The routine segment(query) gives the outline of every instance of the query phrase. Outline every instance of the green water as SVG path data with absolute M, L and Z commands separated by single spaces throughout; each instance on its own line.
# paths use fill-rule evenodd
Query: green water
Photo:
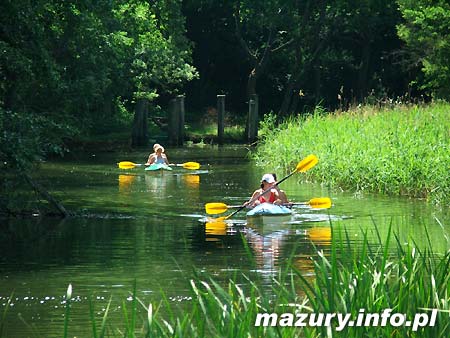
M 403 245 L 411 243 L 423 249 L 430 244 L 437 254 L 450 250 L 450 231 L 448 210 L 439 210 L 422 201 L 382 196 L 345 193 L 312 184 L 299 184 L 297 173 L 281 185 L 292 201 L 301 202 L 316 197 L 329 196 L 333 201 L 333 207 L 327 211 L 296 206 L 292 219 L 287 223 L 250 227 L 246 225 L 244 210 L 225 224 L 205 222 L 204 204 L 210 202 L 223 202 L 230 205 L 242 204 L 257 186 L 264 169 L 255 167 L 248 159 L 246 147 L 220 147 L 166 149 L 170 162 L 179 163 L 194 161 L 201 163 L 200 171 L 191 171 L 178 167 L 170 172 L 144 172 L 143 168 L 120 170 L 115 163 L 127 160 L 142 164 L 149 154 L 143 152 L 127 153 L 87 154 L 56 162 L 45 163 L 35 177 L 63 202 L 67 209 L 81 213 L 85 216 L 65 219 L 1 219 L 0 234 L 0 315 L 11 297 L 4 330 L 4 337 L 61 337 L 64 323 L 64 297 L 68 285 L 72 283 L 74 300 L 71 310 L 69 336 L 84 337 L 92 336 L 88 305 L 91 298 L 99 322 L 110 299 L 109 321 L 119 327 L 123 326 L 122 305 L 131 305 L 130 293 L 136 280 L 138 298 L 145 304 L 158 304 L 163 290 L 169 301 L 182 306 L 189 304 L 190 296 L 189 282 L 194 270 L 201 276 L 212 276 L 223 284 L 228 278 L 238 279 L 245 288 L 245 281 L 238 272 L 243 272 L 259 283 L 270 286 L 271 278 L 294 251 L 293 263 L 307 275 L 312 275 L 311 259 L 322 249 L 326 255 L 330 251 L 332 226 L 334 236 L 347 236 L 355 247 L 360 244 L 364 231 L 374 244 L 386 237 L 390 225 Z M 247 253 L 243 238 L 248 241 L 252 256 Z M 287 173 L 278 173 L 279 179 Z

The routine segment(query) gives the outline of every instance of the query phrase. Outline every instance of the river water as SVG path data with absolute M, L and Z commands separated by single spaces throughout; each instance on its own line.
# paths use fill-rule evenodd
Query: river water
M 293 254 L 293 264 L 307 275 L 312 276 L 312 259 L 322 249 L 326 255 L 331 249 L 331 234 L 345 236 L 357 249 L 365 232 L 374 245 L 386 237 L 390 225 L 403 246 L 408 243 L 425 248 L 430 242 L 435 254 L 445 253 L 450 247 L 449 210 L 440 210 L 420 200 L 343 192 L 315 184 L 299 183 L 300 173 L 291 177 L 281 185 L 292 201 L 303 202 L 315 197 L 331 197 L 333 207 L 327 210 L 296 206 L 291 220 L 285 223 L 250 227 L 245 221 L 245 210 L 238 213 L 225 223 L 206 222 L 205 203 L 218 202 L 234 205 L 242 204 L 257 187 L 264 170 L 272 171 L 269 165 L 266 169 L 257 167 L 249 160 L 247 148 L 240 146 L 212 147 L 211 146 L 165 149 L 170 161 L 176 163 L 195 161 L 203 166 L 195 171 L 177 167 L 171 172 L 144 172 L 143 167 L 120 171 L 115 163 L 126 160 L 143 163 L 149 155 L 144 152 L 73 155 L 63 161 L 44 163 L 35 177 L 45 186 L 69 209 L 84 215 L 63 220 L 47 218 L 1 220 L 0 243 L 0 314 L 10 300 L 5 322 L 4 337 L 61 337 L 64 324 L 64 300 L 68 285 L 72 284 L 74 301 L 71 308 L 69 336 L 83 337 L 92 335 L 89 313 L 91 299 L 96 318 L 100 320 L 110 300 L 109 321 L 120 327 L 123 322 L 122 306 L 129 304 L 135 282 L 137 296 L 145 304 L 158 304 L 164 294 L 170 303 L 189 304 L 191 295 L 189 281 L 195 273 L 202 277 L 212 276 L 217 282 L 225 284 L 230 277 L 245 285 L 241 272 L 263 285 L 271 285 L 271 278 Z M 281 178 L 287 173 L 276 173 Z M 391 240 L 392 251 L 396 242 Z

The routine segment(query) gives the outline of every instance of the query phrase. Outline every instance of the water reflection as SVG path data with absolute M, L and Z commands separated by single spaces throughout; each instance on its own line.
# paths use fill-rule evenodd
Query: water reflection
M 314 227 L 306 230 L 306 232 L 307 238 L 317 245 L 331 245 L 332 238 L 332 234 L 331 227 L 327 226 L 322 226 L 324 227 Z
M 212 241 L 210 240 L 216 241 L 220 240 L 219 236 L 224 236 L 227 234 L 227 230 L 228 226 L 226 222 L 222 221 L 219 221 L 211 220 L 205 223 L 205 230 L 206 240 L 208 241 Z
M 292 258 L 292 264 L 308 275 L 313 269 L 312 257 L 316 256 L 318 250 L 324 251 L 324 255 L 328 257 L 332 241 L 332 233 L 329 220 L 334 216 L 323 217 L 323 214 L 317 213 L 315 218 L 311 215 L 305 217 L 304 221 L 299 221 L 302 215 L 296 213 L 290 221 L 277 221 L 276 217 L 265 219 L 263 223 L 253 218 L 245 220 L 223 220 L 211 218 L 205 219 L 204 236 L 204 242 L 215 242 L 221 245 L 231 237 L 243 235 L 251 251 L 254 264 L 252 271 L 261 276 L 263 284 L 271 284 L 272 278 L 277 275 L 284 262 Z M 302 210 L 306 213 L 313 211 L 309 210 Z
M 254 254 L 257 271 L 263 274 L 263 276 L 269 277 L 274 276 L 277 272 L 278 263 L 285 235 L 284 231 L 277 231 L 266 235 L 262 235 L 250 228 L 248 228 L 246 232 L 246 238 L 252 249 Z
M 145 183 L 147 188 L 147 192 L 157 193 L 154 195 L 159 197 L 164 198 L 168 188 L 172 182 L 174 177 L 171 173 L 167 173 L 163 171 L 155 172 L 146 173 L 144 177 L 145 177 Z
M 122 174 L 118 176 L 119 188 L 119 192 L 122 193 L 129 193 L 131 190 L 131 186 L 133 182 L 135 179 L 135 175 L 127 174 Z
M 59 223 L 59 220 L 19 219 L 0 220 L 0 312 L 5 312 L 1 305 L 14 291 L 15 305 L 8 312 L 6 337 L 33 336 L 18 318 L 19 313 L 30 326 L 39 328 L 45 337 L 61 337 L 63 323 L 62 318 L 64 312 L 58 301 L 64 296 L 69 283 L 73 283 L 75 296 L 81 300 L 74 305 L 70 333 L 79 337 L 89 336 L 89 296 L 93 296 L 95 309 L 103 309 L 112 297 L 111 322 L 122 322 L 122 308 L 136 279 L 138 296 L 145 303 L 160 301 L 160 289 L 166 294 L 168 301 L 178 302 L 190 293 L 190 280 L 193 269 L 210 276 L 223 286 L 231 279 L 246 284 L 241 272 L 255 281 L 269 285 L 274 272 L 282 269 L 288 260 L 305 275 L 314 278 L 313 261 L 319 250 L 329 257 L 332 238 L 343 238 L 356 251 L 366 231 L 369 242 L 378 245 L 380 236 L 383 242 L 391 225 L 401 244 L 410 243 L 423 250 L 430 241 L 436 254 L 449 250 L 449 211 L 440 211 L 421 201 L 375 195 L 355 198 L 353 194 L 329 191 L 327 187 L 295 181 L 295 177 L 282 187 L 293 201 L 304 201 L 314 196 L 331 196 L 334 207 L 327 212 L 298 207 L 289 223 L 253 228 L 241 213 L 222 223 L 207 222 L 199 223 L 197 218 L 204 217 L 204 203 L 218 201 L 231 205 L 243 203 L 258 184 L 264 170 L 247 161 L 245 149 L 236 147 L 210 148 L 200 149 L 171 149 L 171 161 L 182 162 L 190 157 L 210 167 L 209 171 L 190 171 L 180 168 L 164 173 L 145 173 L 140 167 L 126 172 L 116 168 L 115 163 L 125 158 L 145 158 L 146 153 L 124 154 L 114 153 L 96 157 L 94 166 L 90 157 L 83 163 L 79 158 L 58 163 L 45 162 L 41 173 L 44 182 L 69 209 L 84 214 Z M 346 255 L 337 245 L 336 255 Z M 396 247 L 397 243 L 392 237 L 391 245 Z
M 183 175 L 183 179 L 186 186 L 188 188 L 198 189 L 200 184 L 200 175 L 192 174 L 188 174 L 190 175 Z

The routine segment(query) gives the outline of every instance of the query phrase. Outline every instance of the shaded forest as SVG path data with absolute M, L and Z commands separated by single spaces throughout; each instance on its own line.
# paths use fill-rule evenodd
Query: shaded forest
M 319 105 L 328 109 L 346 109 L 350 104 L 449 99 L 450 21 L 450 6 L 446 1 L 372 0 L 295 1 L 291 0 L 237 1 L 189 0 L 185 1 L 101 0 L 97 1 L 27 0 L 5 0 L 0 3 L 0 99 L 1 156 L 3 168 L 18 168 L 22 170 L 47 154 L 63 153 L 74 139 L 128 129 L 133 145 L 148 145 L 147 117 L 164 115 L 169 100 L 179 94 L 185 94 L 187 120 L 196 118 L 216 103 L 216 94 L 226 94 L 227 111 L 232 115 L 245 118 L 250 94 L 258 94 L 260 114 L 274 112 L 281 117 L 303 113 Z

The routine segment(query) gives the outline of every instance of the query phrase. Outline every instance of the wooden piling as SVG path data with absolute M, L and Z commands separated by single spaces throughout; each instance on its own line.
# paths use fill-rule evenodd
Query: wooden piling
M 253 143 L 256 142 L 257 138 L 258 130 L 258 95 L 256 94 L 252 94 L 249 101 L 248 123 L 248 130 L 247 139 L 249 143 Z
M 185 99 L 184 95 L 178 95 L 177 97 L 178 113 L 178 136 L 177 145 L 179 146 L 183 146 L 184 144 L 185 130 Z
M 168 141 L 169 145 L 174 146 L 183 146 L 184 142 L 185 132 L 184 128 L 185 120 L 185 99 L 184 95 L 179 95 L 170 101 L 169 104 L 168 129 Z
M 179 119 L 178 98 L 175 98 L 170 100 L 169 105 L 168 127 L 168 141 L 169 145 L 173 146 L 177 146 L 178 144 L 179 123 Z

